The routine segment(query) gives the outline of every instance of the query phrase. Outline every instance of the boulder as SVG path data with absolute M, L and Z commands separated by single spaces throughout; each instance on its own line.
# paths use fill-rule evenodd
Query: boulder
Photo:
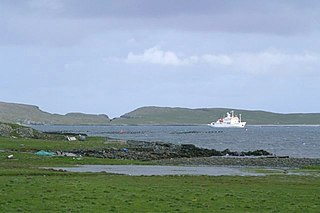
M 33 138 L 35 137 L 34 132 L 35 131 L 31 128 L 25 127 L 20 127 L 16 129 L 12 132 L 15 132 L 12 134 L 19 136 L 17 137 L 28 138 Z
M 10 125 L 6 124 L 0 124 L 0 136 L 2 136 L 9 137 L 11 133 L 13 130 L 13 129 Z

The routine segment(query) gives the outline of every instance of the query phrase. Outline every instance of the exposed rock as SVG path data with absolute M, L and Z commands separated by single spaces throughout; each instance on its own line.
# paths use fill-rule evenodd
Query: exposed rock
M 258 150 L 251 152 L 233 152 L 229 150 L 219 151 L 212 149 L 199 148 L 194 145 L 190 144 L 183 144 L 179 145 L 170 143 L 160 142 L 154 142 L 134 141 L 131 140 L 127 141 L 127 147 L 120 149 L 112 148 L 100 150 L 77 150 L 72 152 L 78 154 L 85 156 L 96 157 L 100 158 L 121 159 L 144 160 L 158 160 L 162 159 L 183 158 L 207 157 L 216 156 L 222 156 L 226 155 L 231 156 L 272 156 L 272 154 L 266 151 L 262 150 Z
M 14 132 L 13 134 L 20 136 L 18 137 L 27 138 L 33 138 L 35 137 L 34 130 L 31 128 L 23 127 L 21 127 L 16 129 L 12 132 Z
M 53 139 L 64 139 L 64 136 L 62 135 L 56 134 L 48 134 L 40 132 L 29 127 L 23 126 L 16 124 L 14 124 L 0 123 L 0 136 L 6 137 L 23 138 L 30 138 Z
M 4 124 L 0 124 L 0 136 L 4 136 L 6 137 L 10 136 L 10 135 L 13 130 L 13 129 L 10 125 Z

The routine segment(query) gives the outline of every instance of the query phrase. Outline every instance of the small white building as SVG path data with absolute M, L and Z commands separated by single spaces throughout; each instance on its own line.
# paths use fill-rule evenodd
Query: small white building
M 68 141 L 76 141 L 77 140 L 76 137 L 72 136 L 67 136 Z

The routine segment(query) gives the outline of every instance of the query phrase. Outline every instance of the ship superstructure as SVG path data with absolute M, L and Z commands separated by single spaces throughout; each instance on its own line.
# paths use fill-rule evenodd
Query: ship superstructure
M 227 116 L 223 118 L 218 119 L 216 122 L 213 122 L 209 124 L 208 125 L 212 127 L 226 127 L 224 128 L 230 127 L 234 127 L 241 128 L 245 127 L 246 123 L 241 121 L 241 114 L 238 116 L 234 114 L 234 111 L 230 111 L 232 112 L 227 112 Z

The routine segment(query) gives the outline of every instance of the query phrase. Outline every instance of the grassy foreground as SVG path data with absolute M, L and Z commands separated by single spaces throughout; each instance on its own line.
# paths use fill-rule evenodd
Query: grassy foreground
M 69 212 L 304 212 L 318 212 L 320 199 L 320 178 L 296 176 L 239 177 L 175 176 L 168 176 L 136 177 L 101 174 L 74 174 L 44 171 L 39 173 L 21 172 L 0 175 L 0 208 L 4 212 L 12 212 L 16 211 L 27 212 L 46 212 L 50 211 Z
M 320 177 L 315 176 L 279 175 L 272 175 L 261 177 L 249 177 L 231 176 L 219 177 L 197 176 L 161 176 L 139 177 L 105 174 L 107 173 L 71 173 L 38 169 L 43 166 L 64 166 L 80 164 L 142 164 L 147 162 L 90 158 L 52 157 L 36 156 L 32 152 L 42 149 L 50 151 L 61 150 L 70 150 L 81 147 L 101 148 L 116 145 L 102 138 L 92 138 L 85 142 L 47 141 L 31 139 L 16 139 L 0 138 L 0 166 L 0 208 L 2 212 L 319 212 L 320 206 Z M 5 158 L 10 154 L 14 154 L 13 160 Z

